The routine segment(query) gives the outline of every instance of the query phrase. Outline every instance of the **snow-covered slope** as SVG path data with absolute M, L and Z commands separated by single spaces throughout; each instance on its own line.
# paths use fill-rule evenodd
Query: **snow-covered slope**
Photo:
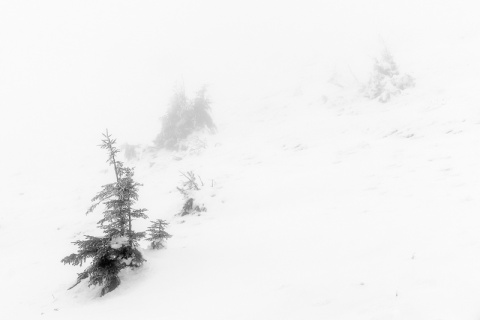
M 139 143 L 146 148 L 157 129 L 152 95 L 144 98 L 145 114 L 114 114 L 115 106 L 105 107 L 90 122 L 87 111 L 76 111 L 73 117 L 82 120 L 70 125 L 62 121 L 70 116 L 59 107 L 62 98 L 43 112 L 25 117 L 20 111 L 3 132 L 10 142 L 18 135 L 18 143 L 6 142 L 4 183 L 0 186 L 3 208 L 0 218 L 1 292 L 0 319 L 158 319 L 478 319 L 480 315 L 480 209 L 480 117 L 476 90 L 480 72 L 478 35 L 452 6 L 446 6 L 440 16 L 445 18 L 449 8 L 459 24 L 454 31 L 446 26 L 438 33 L 422 29 L 411 39 L 391 28 L 385 31 L 401 70 L 415 75 L 417 86 L 383 104 L 358 96 L 346 78 L 366 76 L 369 47 L 347 54 L 343 50 L 359 31 L 340 36 L 338 48 L 325 53 L 317 49 L 304 53 L 304 41 L 296 43 L 298 52 L 276 53 L 274 49 L 284 48 L 263 43 L 258 58 L 252 49 L 250 58 L 237 66 L 233 57 L 223 57 L 215 73 L 200 68 L 194 76 L 187 69 L 198 61 L 184 54 L 187 79 L 195 83 L 204 70 L 211 83 L 214 119 L 218 127 L 217 135 L 199 135 L 203 142 L 194 152 L 152 152 L 146 149 L 127 164 L 136 167 L 136 178 L 141 184 L 139 206 L 147 208 L 151 219 L 161 218 L 171 222 L 167 231 L 173 236 L 162 251 L 143 250 L 147 262 L 140 270 L 123 272 L 121 287 L 99 299 L 99 289 L 82 284 L 67 292 L 80 268 L 62 265 L 59 260 L 76 249 L 70 242 L 95 233 L 100 212 L 84 216 L 90 201 L 102 184 L 112 181 L 113 172 L 106 165 L 104 151 L 97 147 L 102 132 L 92 132 L 105 122 L 119 131 L 119 143 Z M 209 210 L 194 216 L 177 217 L 184 201 L 176 189 L 182 179 L 180 173 L 192 170 L 202 178 L 204 186 L 198 198 Z M 342 89 L 324 83 L 334 70 L 349 85 Z M 303 32 L 315 34 L 309 23 L 287 35 L 290 41 Z M 149 27 L 155 16 L 135 7 L 136 11 Z M 282 58 L 294 53 L 300 54 L 294 63 L 283 64 Z M 26 133 L 12 124 L 21 119 L 30 128 Z M 143 126 L 122 126 L 130 116 L 131 123 L 145 121 Z M 22 107 L 33 101 L 30 96 L 21 96 Z M 149 221 L 137 222 L 137 230 L 145 229 Z M 256 25 L 250 30 L 233 30 L 253 36 Z M 406 24 L 407 34 L 415 34 L 413 26 Z M 259 44 L 266 34 L 252 37 Z M 339 52 L 348 62 L 333 58 Z M 237 48 L 233 37 L 226 44 Z M 118 101 L 130 98 L 124 91 Z M 337 44 L 330 35 L 328 45 Z M 199 48 L 203 37 L 195 37 Z M 333 11 L 343 13 L 341 5 Z M 443 24 L 429 19 L 437 27 Z M 93 79 L 99 86 L 103 79 Z
M 386 104 L 364 101 L 338 106 L 324 105 L 312 98 L 310 105 L 302 97 L 266 99 L 249 108 L 237 106 L 231 114 L 220 119 L 218 136 L 207 137 L 207 147 L 196 154 L 147 154 L 135 163 L 137 179 L 145 184 L 141 191 L 140 205 L 149 208 L 150 218 L 165 218 L 171 223 L 168 231 L 173 235 L 163 251 L 144 251 L 148 262 L 138 271 L 123 274 L 123 283 L 118 289 L 102 298 L 98 298 L 98 289 L 81 285 L 71 291 L 65 291 L 75 278 L 75 268 L 62 266 L 58 260 L 75 249 L 68 242 L 93 232 L 98 215 L 83 216 L 81 212 L 101 183 L 107 181 L 112 172 L 95 172 L 79 166 L 84 176 L 73 189 L 79 194 L 64 194 L 60 189 L 48 196 L 28 189 L 28 181 L 16 181 L 18 194 L 11 198 L 23 202 L 2 217 L 2 244 L 2 253 L 8 263 L 3 265 L 4 283 L 10 292 L 2 309 L 10 319 L 23 312 L 49 319 L 101 318 L 107 315 L 118 319 L 163 317 L 170 319 L 388 319 L 403 318 L 474 319 L 478 314 L 477 299 L 480 295 L 480 247 L 477 191 L 480 183 L 479 159 L 480 121 L 471 102 L 445 95 L 426 95 L 413 91 Z M 175 217 L 183 201 L 175 189 L 181 179 L 179 171 L 194 170 L 205 182 L 203 200 L 209 210 L 199 216 Z

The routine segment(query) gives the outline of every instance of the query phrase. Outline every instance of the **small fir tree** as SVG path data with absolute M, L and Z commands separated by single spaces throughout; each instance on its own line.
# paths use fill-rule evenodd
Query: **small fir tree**
M 99 204 L 103 204 L 105 208 L 102 219 L 98 222 L 99 228 L 103 229 L 104 237 L 85 236 L 87 240 L 80 240 L 73 242 L 78 248 L 78 252 L 70 255 L 61 260 L 64 264 L 81 265 L 88 259 L 92 259 L 92 264 L 82 272 L 78 274 L 77 281 L 70 289 L 74 287 L 83 280 L 89 278 L 89 285 L 103 285 L 101 296 L 115 289 L 121 283 L 118 275 L 121 270 L 127 267 L 135 268 L 141 266 L 145 260 L 138 248 L 138 241 L 146 235 L 142 232 L 135 232 L 132 228 L 132 220 L 139 218 L 147 218 L 146 209 L 133 209 L 133 206 L 138 199 L 138 187 L 142 185 L 133 180 L 134 170 L 124 166 L 122 162 L 116 160 L 116 155 L 120 152 L 115 146 L 116 140 L 111 138 L 107 131 L 102 142 L 101 148 L 106 149 L 109 157 L 107 162 L 114 167 L 116 181 L 103 186 L 101 191 L 92 199 L 93 205 L 88 209 L 87 214 L 93 211 Z
M 154 221 L 151 221 L 152 225 L 147 229 L 149 236 L 149 237 L 145 239 L 151 242 L 151 248 L 154 249 L 159 249 L 164 247 L 164 241 L 172 236 L 166 232 L 165 227 L 169 224 L 165 221 L 160 219 L 158 219 Z

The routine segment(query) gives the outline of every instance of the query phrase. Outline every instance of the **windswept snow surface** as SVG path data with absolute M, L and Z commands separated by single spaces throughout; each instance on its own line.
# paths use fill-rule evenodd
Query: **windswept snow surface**
M 208 147 L 195 155 L 159 153 L 136 162 L 138 180 L 143 182 L 140 205 L 149 208 L 150 218 L 166 218 L 170 223 L 168 230 L 173 236 L 161 251 L 144 250 L 147 262 L 143 268 L 123 274 L 121 287 L 100 299 L 98 289 L 81 285 L 70 291 L 65 290 L 74 281 L 76 268 L 62 266 L 58 260 L 75 249 L 67 243 L 94 231 L 93 216 L 83 217 L 81 200 L 97 189 L 79 179 L 75 189 L 81 196 L 53 194 L 46 199 L 25 195 L 30 209 L 49 210 L 40 217 L 12 211 L 16 227 L 2 224 L 2 242 L 4 281 L 9 291 L 3 310 L 10 319 L 25 311 L 47 319 L 98 319 L 107 315 L 112 318 L 225 319 L 473 319 L 479 316 L 478 300 L 480 296 L 480 228 L 478 190 L 480 186 L 480 123 L 475 104 L 444 95 L 424 96 L 412 92 L 387 104 L 365 102 L 332 107 L 313 102 L 309 104 L 298 98 L 278 97 L 278 101 L 262 101 L 252 109 L 238 107 L 231 115 L 222 119 L 219 134 L 208 138 Z M 182 199 L 175 189 L 181 179 L 179 171 L 195 170 L 206 184 L 200 199 L 209 210 L 199 216 L 174 217 L 181 207 Z M 95 179 L 100 173 L 89 173 Z
M 98 105 L 86 111 L 76 109 L 71 126 L 62 119 L 70 119 L 67 110 L 55 117 L 63 100 L 50 107 L 42 95 L 36 96 L 46 112 L 33 111 L 33 117 L 23 104 L 34 103 L 31 96 L 20 96 L 22 107 L 2 133 L 19 144 L 7 143 L 3 155 L 5 180 L 1 187 L 3 213 L 0 215 L 1 282 L 0 319 L 480 319 L 480 100 L 476 88 L 480 82 L 480 37 L 468 23 L 469 19 L 459 19 L 470 10 L 445 5 L 426 20 L 435 27 L 416 30 L 404 19 L 385 32 L 401 71 L 413 74 L 417 81 L 415 88 L 407 90 L 384 105 L 355 94 L 352 72 L 362 81 L 371 62 L 362 47 L 348 57 L 358 56 L 350 66 L 346 62 L 335 67 L 332 58 L 336 52 L 345 54 L 341 45 L 335 50 L 322 54 L 315 50 L 298 58 L 302 62 L 282 64 L 282 55 L 262 47 L 260 57 L 240 64 L 226 58 L 217 66 L 232 67 L 210 75 L 214 119 L 218 127 L 217 135 L 198 135 L 206 146 L 183 152 L 150 151 L 147 147 L 159 123 L 152 121 L 152 103 L 161 101 L 151 91 L 134 82 L 133 89 L 123 94 L 119 88 L 127 88 L 127 81 L 115 90 L 105 90 L 114 97 L 117 91 L 123 100 L 147 90 L 150 96 L 141 101 L 150 107 L 133 116 L 123 132 L 120 119 L 129 119 L 129 114 L 116 114 L 114 104 L 102 109 Z M 84 269 L 63 265 L 59 262 L 65 256 L 77 250 L 70 242 L 99 233 L 95 225 L 101 216 L 101 210 L 85 216 L 90 200 L 103 184 L 113 181 L 104 153 L 99 147 L 100 132 L 93 132 L 105 121 L 120 130 L 119 143 L 129 143 L 128 134 L 134 133 L 140 156 L 126 165 L 135 166 L 135 179 L 145 185 L 140 189 L 138 207 L 146 207 L 151 220 L 162 218 L 170 223 L 167 230 L 172 235 L 164 249 L 155 252 L 142 243 L 146 263 L 142 268 L 121 273 L 122 285 L 100 299 L 98 289 L 83 283 L 69 291 L 77 272 Z M 183 200 L 176 188 L 183 178 L 180 173 L 192 170 L 201 177 L 204 185 L 196 199 L 209 210 L 198 215 L 179 217 Z M 123 5 L 123 15 L 131 12 L 145 18 L 146 27 L 154 20 L 154 13 Z M 98 47 L 108 71 L 108 50 L 94 41 L 84 54 Z M 343 89 L 324 82 L 335 68 Z M 14 128 L 14 120 L 24 119 L 30 131 Z M 335 13 L 352 12 L 346 7 L 330 4 Z M 135 221 L 136 230 L 146 229 L 148 221 Z M 89 122 L 88 112 L 100 108 L 97 117 Z M 308 29 L 292 29 L 289 40 Z M 254 23 L 248 31 L 234 30 L 252 35 L 258 26 Z M 263 69 L 250 62 L 271 62 Z M 442 25 L 451 15 L 457 24 Z M 91 31 L 76 30 L 86 40 Z M 354 39 L 355 31 L 337 41 Z M 424 17 L 417 12 L 413 18 L 418 24 Z M 406 34 L 393 32 L 405 24 Z M 187 70 L 197 59 L 184 61 Z M 131 60 L 144 49 L 130 52 Z M 136 68 L 124 69 L 126 78 Z M 86 94 L 99 95 L 85 86 Z M 144 127 L 132 124 L 145 119 Z M 80 95 L 71 99 L 86 103 Z M 253 38 L 257 42 L 270 33 Z M 99 32 L 110 33 L 106 25 Z M 99 86 L 104 79 L 93 79 Z M 235 48 L 235 40 L 227 43 Z

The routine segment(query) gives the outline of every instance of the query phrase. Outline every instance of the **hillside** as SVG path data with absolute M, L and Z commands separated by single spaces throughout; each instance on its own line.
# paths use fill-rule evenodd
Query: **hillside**
M 317 25 L 310 20 L 290 30 L 287 39 L 297 39 L 290 52 L 280 50 L 287 47 L 272 29 L 252 37 L 251 49 L 229 56 L 227 48 L 241 46 L 233 35 L 221 47 L 205 47 L 204 55 L 223 47 L 220 63 L 198 56 L 176 56 L 174 49 L 155 65 L 160 45 L 149 47 L 148 32 L 144 42 L 112 15 L 107 21 L 123 26 L 117 34 L 94 18 L 108 14 L 100 10 L 88 15 L 103 34 L 123 36 L 140 47 L 114 57 L 131 62 L 115 73 L 107 58 L 112 52 L 95 36 L 82 54 L 89 57 L 91 48 L 100 48 L 101 60 L 89 60 L 73 54 L 77 47 L 59 47 L 59 56 L 79 58 L 72 70 L 82 77 L 72 84 L 60 82 L 70 69 L 55 69 L 36 92 L 26 79 L 21 86 L 1 78 L 6 94 L 3 102 L 11 107 L 11 116 L 2 122 L 2 134 L 6 139 L 2 161 L 5 179 L 0 188 L 4 207 L 0 219 L 0 240 L 2 288 L 0 319 L 169 319 L 478 319 L 480 290 L 480 197 L 480 112 L 476 87 L 480 79 L 479 46 L 480 34 L 463 19 L 464 11 L 451 11 L 458 24 L 452 30 L 432 15 L 427 21 L 440 28 L 419 31 L 408 24 L 404 35 L 394 23 L 383 30 L 401 69 L 414 75 L 417 84 L 384 104 L 359 95 L 356 82 L 365 80 L 371 68 L 370 53 L 378 53 L 377 38 L 368 35 L 354 41 L 357 30 L 346 28 L 339 39 L 322 33 L 326 51 L 308 47 Z M 122 285 L 100 299 L 99 289 L 82 284 L 67 292 L 80 268 L 61 265 L 60 260 L 75 250 L 71 242 L 95 233 L 100 211 L 85 216 L 91 197 L 114 177 L 98 144 L 105 126 L 123 143 L 139 144 L 137 158 L 126 161 L 141 184 L 139 206 L 147 208 L 150 219 L 163 218 L 170 223 L 167 230 L 172 236 L 162 250 L 152 251 L 142 242 L 146 264 L 138 270 L 121 273 Z M 157 77 L 174 55 L 181 62 L 189 91 L 206 76 L 212 100 L 212 116 L 219 130 L 215 135 L 199 134 L 195 150 L 175 152 L 151 149 L 168 89 L 157 94 L 155 86 L 170 87 Z M 208 210 L 193 216 L 178 216 L 184 200 L 176 189 L 186 171 L 194 171 L 205 183 L 198 197 Z M 159 8 L 132 8 L 126 5 L 115 9 L 120 16 L 137 13 L 138 30 L 151 30 Z M 238 36 L 253 34 L 268 10 L 262 9 L 245 31 L 231 26 L 227 16 L 217 18 Z M 202 40 L 213 40 L 199 31 L 194 32 L 192 47 L 202 48 Z M 34 73 L 18 61 L 6 74 Z M 183 42 L 170 35 L 166 43 L 179 48 Z M 196 9 L 205 14 L 209 8 L 190 8 L 186 17 L 193 17 Z M 437 9 L 447 18 L 454 5 Z M 301 17 L 302 10 L 290 12 L 282 7 L 282 13 Z M 96 29 L 79 32 L 82 42 Z M 343 88 L 328 81 L 335 73 Z M 139 221 L 134 227 L 144 230 L 149 221 Z M 331 5 L 338 17 L 345 8 Z M 217 30 L 213 21 L 201 30 Z M 44 30 L 56 30 L 55 26 L 45 23 Z M 53 58 L 44 65 L 58 66 Z M 274 13 L 268 21 L 281 21 Z M 142 74 L 155 80 L 142 82 Z M 76 91 L 74 83 L 80 84 L 84 91 Z M 121 49 L 113 37 L 112 48 Z M 414 22 L 424 21 L 419 13 Z M 54 83 L 62 90 L 54 93 Z M 129 80 L 118 75 L 133 75 Z
M 135 163 L 138 180 L 144 183 L 139 204 L 149 209 L 150 217 L 168 219 L 172 236 L 164 251 L 143 251 L 148 262 L 133 274 L 124 274 L 122 287 L 102 298 L 98 298 L 98 289 L 81 285 L 71 291 L 64 291 L 74 280 L 74 268 L 61 266 L 59 259 L 74 249 L 68 243 L 94 231 L 96 217 L 81 215 L 88 199 L 112 173 L 103 171 L 92 172 L 84 166 L 75 170 L 91 173 L 91 179 L 77 179 L 74 187 L 79 195 L 53 194 L 44 199 L 28 188 L 28 184 L 17 180 L 18 198 L 30 212 L 39 211 L 31 217 L 12 208 L 12 215 L 2 218 L 2 244 L 21 230 L 21 237 L 2 250 L 12 265 L 3 266 L 10 300 L 1 310 L 12 318 L 24 311 L 45 318 L 96 318 L 106 314 L 123 320 L 131 316 L 149 319 L 158 312 L 167 319 L 293 319 L 401 318 L 418 319 L 435 316 L 439 318 L 473 318 L 479 312 L 474 300 L 480 293 L 480 265 L 476 190 L 480 182 L 478 142 L 480 123 L 467 103 L 452 103 L 449 96 L 431 98 L 414 91 L 387 104 L 364 101 L 339 107 L 306 102 L 299 98 L 277 97 L 281 102 L 265 100 L 255 110 L 238 108 L 236 112 L 220 120 L 219 135 L 206 137 L 208 146 L 195 154 L 177 154 L 175 160 L 170 153 L 147 154 Z M 175 189 L 181 179 L 179 171 L 193 170 L 207 181 L 203 195 L 208 211 L 198 216 L 177 217 L 182 201 Z M 248 131 L 242 126 L 249 121 Z

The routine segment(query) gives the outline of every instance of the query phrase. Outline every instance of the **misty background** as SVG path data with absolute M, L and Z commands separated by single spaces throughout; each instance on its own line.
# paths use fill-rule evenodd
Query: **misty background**
M 473 2 L 433 1 L 136 1 L 2 1 L 0 5 L 0 92 L 2 152 L 2 166 L 9 175 L 25 174 L 26 179 L 52 179 L 56 176 L 68 177 L 70 165 L 79 158 L 95 167 L 103 166 L 103 153 L 96 147 L 106 127 L 123 143 L 150 144 L 160 129 L 160 117 L 164 114 L 175 85 L 184 84 L 188 93 L 193 93 L 205 84 L 212 100 L 213 116 L 231 113 L 242 106 L 242 101 L 257 100 L 287 90 L 301 91 L 305 85 L 322 94 L 322 85 L 338 69 L 361 80 L 367 79 L 374 57 L 385 44 L 400 65 L 416 78 L 418 86 L 430 86 L 444 90 L 454 88 L 458 79 L 447 78 L 423 83 L 422 77 L 437 68 L 456 68 L 459 76 L 472 67 L 457 61 L 450 61 L 442 52 L 452 50 L 458 41 L 475 41 L 479 28 Z

